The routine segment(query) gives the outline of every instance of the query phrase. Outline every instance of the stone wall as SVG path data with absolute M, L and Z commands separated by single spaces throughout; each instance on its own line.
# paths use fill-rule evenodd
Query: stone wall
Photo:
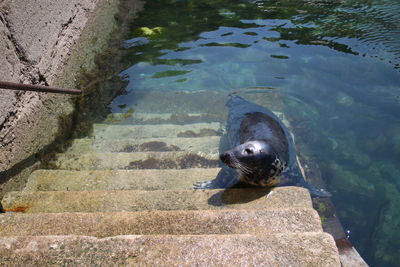
M 50 85 L 71 88 L 76 86 L 76 80 L 82 68 L 88 71 L 93 64 L 96 53 L 104 49 L 111 34 L 117 27 L 115 19 L 120 4 L 118 0 L 72 0 L 68 1 L 40 0 L 29 1 L 19 0 L 0 0 L 0 80 L 36 84 Z M 35 164 L 35 155 L 54 142 L 63 130 L 60 126 L 74 110 L 74 100 L 73 96 L 18 91 L 0 90 L 0 191 L 4 189 L 6 181 L 25 166 Z M 131 1 L 132 12 L 141 7 L 140 1 Z

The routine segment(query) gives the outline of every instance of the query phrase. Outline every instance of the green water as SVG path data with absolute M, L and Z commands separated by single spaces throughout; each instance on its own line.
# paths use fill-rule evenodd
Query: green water
M 125 56 L 121 64 L 127 66 L 120 74 L 126 81 L 127 85 L 122 94 L 116 97 L 108 107 L 113 112 L 118 113 L 136 109 L 138 104 L 135 92 L 148 90 L 167 91 L 200 91 L 205 90 L 220 91 L 228 93 L 243 88 L 254 87 L 261 92 L 258 97 L 268 98 L 270 93 L 280 94 L 285 106 L 285 113 L 291 122 L 295 135 L 306 143 L 308 152 L 317 161 L 328 190 L 333 193 L 333 200 L 342 223 L 349 234 L 349 238 L 366 261 L 373 266 L 400 266 L 400 118 L 400 1 L 393 0 L 349 1 L 310 1 L 168 0 L 153 0 L 146 3 L 145 8 L 130 27 L 130 35 L 122 44 Z

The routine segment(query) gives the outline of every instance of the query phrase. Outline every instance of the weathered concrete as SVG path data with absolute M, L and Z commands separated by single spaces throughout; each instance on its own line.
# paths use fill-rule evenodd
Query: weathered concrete
M 24 65 L 19 64 L 19 60 L 16 49 L 11 39 L 11 34 L 9 30 L 5 24 L 5 19 L 4 15 L 2 11 L 0 11 L 0 55 L 2 55 L 2 59 L 0 69 L 0 76 L 2 80 L 15 81 L 19 81 L 23 66 Z M 12 112 L 12 108 L 17 104 L 18 100 L 16 92 L 12 91 L 6 91 L 0 90 L 0 125 L 3 125 Z
M 299 187 L 278 187 L 269 192 L 265 189 L 258 189 L 254 188 L 244 189 L 210 190 L 164 190 L 146 191 L 134 190 L 112 191 L 66 191 L 10 192 L 6 194 L 1 203 L 6 211 L 21 211 L 29 213 L 46 212 L 52 213 L 67 212 L 106 212 L 160 210 L 175 210 L 228 209 L 264 209 L 265 207 L 274 208 L 306 208 L 311 207 L 311 199 L 307 190 Z
M 231 210 L 173 211 L 127 212 L 83 213 L 42 213 L 32 214 L 8 213 L 0 215 L 0 236 L 59 235 L 83 235 L 101 237 L 124 235 L 143 235 L 166 234 L 174 235 L 187 234 L 199 235 L 210 234 L 259 234 L 289 232 L 322 232 L 322 226 L 317 212 L 311 208 L 267 209 L 260 210 Z
M 69 265 L 92 266 L 116 266 L 120 265 L 137 266 L 271 266 L 308 266 L 323 267 L 340 266 L 337 249 L 331 235 L 324 233 L 319 232 L 315 233 L 287 233 L 260 235 L 223 235 L 187 236 L 123 236 L 99 239 L 93 237 L 75 236 L 13 237 L 0 237 L 0 254 L 5 265 L 24 265 L 51 266 Z
M 65 65 L 72 46 L 79 36 L 90 14 L 94 10 L 96 1 L 62 1 L 58 2 L 43 0 L 33 2 L 19 1 L 6 1 L 2 2 L 0 7 L 6 32 L 8 53 L 13 60 L 6 59 L 5 67 L 0 67 L 5 75 L 3 79 L 18 82 L 38 83 L 51 84 L 55 82 L 55 73 L 61 71 L 61 66 Z M 69 96 L 65 96 L 25 92 L 13 93 L 1 91 L 6 97 L 1 99 L 2 103 L 8 103 L 7 110 L 3 110 L 0 125 L 0 147 L 2 151 L 0 155 L 0 170 L 3 171 L 31 155 L 53 141 L 58 130 L 58 119 L 60 115 L 72 113 L 72 106 Z
M 71 158 L 63 154 L 59 154 L 56 160 L 52 165 L 58 169 L 71 170 L 103 170 L 126 169 L 176 169 L 218 167 L 220 166 L 218 155 L 218 153 L 201 153 L 203 152 L 194 153 L 183 151 L 178 151 L 174 152 L 134 152 L 130 153 L 126 152 L 110 153 L 88 153 L 80 155 L 77 155 Z
M 71 48 L 78 39 L 91 13 L 95 10 L 98 0 L 88 0 L 80 1 L 76 0 L 70 1 L 50 1 L 46 0 L 28 1 L 8 1 L 6 0 L 3 7 L 6 13 L 6 18 L 8 26 L 12 33 L 13 39 L 26 61 L 32 63 L 37 69 L 38 73 L 46 79 L 51 76 L 60 72 L 65 64 L 65 60 L 71 52 Z
M 115 124 L 176 124 L 180 125 L 193 123 L 210 122 L 219 122 L 224 123 L 227 119 L 219 114 L 199 113 L 176 113 L 178 112 L 170 113 L 143 113 L 133 112 L 133 110 L 129 110 L 125 113 L 113 113 L 108 115 L 105 120 L 106 123 Z
M 342 267 L 368 267 L 368 265 L 353 246 L 347 238 L 343 238 L 341 239 L 335 239 L 336 244 L 338 248 L 340 261 L 341 261 Z
M 213 136 L 220 135 L 217 133 L 221 133 L 221 127 L 220 123 L 213 122 L 211 123 L 201 123 L 182 125 L 167 124 L 159 125 L 118 125 L 96 124 L 94 126 L 94 131 L 93 136 L 97 139 L 113 139 L 136 138 L 163 137 L 194 137 L 191 135 L 200 136 Z
M 18 82 L 47 84 L 68 87 L 74 87 L 76 83 L 76 78 L 81 69 L 90 69 L 93 65 L 95 54 L 104 49 L 111 32 L 116 28 L 114 15 L 118 12 L 119 1 L 115 0 L 54 1 L 48 0 L 28 1 L 16 0 L 5 0 L 0 2 L 0 53 L 2 57 L 0 67 L 0 73 L 3 80 Z M 66 117 L 73 111 L 73 104 L 70 96 L 55 95 L 30 92 L 12 92 L 0 90 L 0 172 L 5 171 L 36 153 L 47 145 L 51 144 L 63 129 L 59 126 L 66 123 Z M 141 7 L 140 1 L 135 1 L 131 4 L 132 12 Z
M 68 155 L 80 154 L 90 152 L 134 152 L 155 151 L 159 152 L 174 151 L 182 151 L 210 153 L 218 154 L 221 136 L 208 136 L 206 137 L 198 137 L 192 138 L 188 137 L 174 138 L 170 137 L 152 138 L 121 139 L 108 139 L 100 140 L 88 138 L 79 139 L 75 139 L 72 144 L 65 153 Z
M 140 111 L 140 113 L 170 113 L 187 114 L 194 113 L 213 114 L 218 118 L 222 118 L 225 123 L 228 109 L 224 107 L 227 100 L 227 92 L 222 90 L 218 91 L 207 90 L 197 91 L 167 90 L 147 89 L 143 90 L 135 90 L 133 97 L 140 100 L 135 103 L 135 110 Z M 282 112 L 283 108 L 283 101 L 279 99 L 280 95 L 279 91 L 274 92 L 268 91 L 268 97 L 260 97 L 260 94 L 246 94 L 246 98 L 269 108 L 274 111 Z M 245 89 L 244 91 L 249 92 L 250 90 Z
M 153 169 L 139 170 L 106 170 L 84 171 L 52 170 L 38 170 L 32 173 L 23 191 L 85 191 L 108 190 L 168 190 L 191 189 L 194 182 L 210 180 L 215 178 L 220 170 L 220 168 L 192 168 L 190 169 L 182 169 L 178 170 L 172 169 L 157 170 Z

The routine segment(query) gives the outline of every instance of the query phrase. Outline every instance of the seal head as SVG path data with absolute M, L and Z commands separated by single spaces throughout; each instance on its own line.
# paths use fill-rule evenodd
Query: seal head
M 257 186 L 275 186 L 279 183 L 280 179 L 279 179 L 282 172 L 286 167 L 286 163 L 282 162 L 280 158 L 267 142 L 260 140 L 246 142 L 223 153 L 220 156 L 221 161 L 229 167 L 239 170 L 239 178 L 242 182 Z

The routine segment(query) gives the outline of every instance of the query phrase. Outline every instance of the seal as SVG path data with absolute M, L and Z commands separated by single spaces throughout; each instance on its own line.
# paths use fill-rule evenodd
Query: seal
M 313 187 L 306 182 L 302 171 L 299 165 L 293 136 L 288 129 L 278 117 L 270 110 L 232 93 L 226 105 L 229 109 L 227 124 L 227 136 L 230 149 L 220 154 L 220 160 L 228 167 L 237 171 L 236 175 L 224 166 L 215 180 L 202 182 L 194 184 L 193 189 L 227 188 L 239 184 L 245 184 L 253 186 L 272 187 L 279 185 L 296 185 L 306 187 L 310 191 L 313 196 L 325 197 L 330 195 L 327 191 Z M 283 182 L 281 177 L 284 177 Z

